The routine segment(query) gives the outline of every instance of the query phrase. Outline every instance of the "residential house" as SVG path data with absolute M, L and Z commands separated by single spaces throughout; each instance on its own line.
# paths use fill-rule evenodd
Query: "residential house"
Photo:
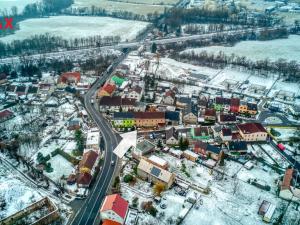
M 18 85 L 20 86 L 17 86 L 15 93 L 19 96 L 26 95 L 27 93 L 27 86 L 23 85 Z
M 133 158 L 138 159 L 136 160 L 140 160 L 141 157 L 155 151 L 155 147 L 156 147 L 153 143 L 147 140 L 144 140 L 138 143 L 137 144 L 132 153 Z
M 183 156 L 187 159 L 191 161 L 196 162 L 199 156 L 199 155 L 189 150 L 185 150 L 183 153 Z
M 221 97 L 217 97 L 215 98 L 214 109 L 217 111 L 229 111 L 230 109 L 230 107 L 231 99 Z
M 228 114 L 220 113 L 218 119 L 219 119 L 219 123 L 222 124 L 232 124 L 237 122 L 237 119 L 235 114 Z
M 90 129 L 87 133 L 86 144 L 86 149 L 93 149 L 98 151 L 99 150 L 100 138 L 100 133 L 98 129 L 96 128 L 92 128 L 94 129 Z
M 3 122 L 12 118 L 13 116 L 14 118 L 14 113 L 11 111 L 7 109 L 6 109 L 0 112 L 0 122 Z
M 242 155 L 247 153 L 248 148 L 247 147 L 247 143 L 244 141 L 232 141 L 228 143 L 228 147 L 229 153 Z
M 266 141 L 268 137 L 268 134 L 265 128 L 259 123 L 245 123 L 243 124 L 238 124 L 237 127 L 239 131 L 241 137 L 246 141 L 252 142 L 253 141 Z
M 232 140 L 232 132 L 230 128 L 223 128 L 220 133 L 220 136 L 223 142 L 227 142 Z
M 179 125 L 180 121 L 180 112 L 176 111 L 166 111 L 165 113 L 166 125 L 170 125 L 175 126 Z
M 77 130 L 80 129 L 81 125 L 79 120 L 71 120 L 69 121 L 68 122 L 67 129 L 71 131 L 73 130 Z
M 247 113 L 251 115 L 256 115 L 258 111 L 258 108 L 256 103 L 247 103 Z
M 217 110 L 213 109 L 206 108 L 204 111 L 204 120 L 207 122 L 215 122 L 216 118 L 216 111 Z
M 238 113 L 239 112 L 240 100 L 241 99 L 235 98 L 231 98 L 230 103 L 230 112 L 234 113 Z
M 116 86 L 120 87 L 123 83 L 125 80 L 126 79 L 120 76 L 114 75 L 111 79 L 111 80 Z
M 164 184 L 166 188 L 170 188 L 174 182 L 175 180 L 175 174 L 174 174 L 155 165 L 143 159 L 142 158 L 137 168 L 137 175 L 143 179 L 147 180 L 152 183 L 158 183 L 156 182 L 162 183 Z
M 201 96 L 198 101 L 198 105 L 200 110 L 206 109 L 208 106 L 208 100 L 205 96 Z
M 144 159 L 156 166 L 166 170 L 168 169 L 168 165 L 169 166 L 167 161 L 161 158 L 154 155 L 151 155 L 148 159 L 146 158 L 142 158 Z
M 169 145 L 177 145 L 179 141 L 179 138 L 178 131 L 173 127 L 167 130 L 166 131 L 165 135 L 166 139 L 166 144 Z
M 135 123 L 137 127 L 156 127 L 165 125 L 165 113 L 163 112 L 136 112 L 134 113 L 135 119 Z
M 191 99 L 187 97 L 181 97 L 177 98 L 176 102 L 176 106 L 180 108 L 185 108 L 189 105 L 191 104 Z
M 79 175 L 77 179 L 77 185 L 80 187 L 87 187 L 89 186 L 93 175 L 95 171 L 95 169 L 97 165 L 98 154 L 94 151 L 93 150 L 89 150 L 83 154 L 83 157 L 78 166 L 78 171 Z
M 114 92 L 116 89 L 116 85 L 108 83 L 107 82 L 104 86 L 99 89 L 97 96 L 99 98 L 105 96 L 112 96 Z
M 195 140 L 209 140 L 211 137 L 209 129 L 207 126 L 202 126 L 200 127 L 192 128 L 191 131 L 192 138 Z
M 100 99 L 99 104 L 100 109 L 99 107 L 100 112 L 107 112 L 105 111 L 114 112 L 119 112 L 122 104 L 122 100 L 121 96 L 111 96 L 113 97 L 108 96 L 104 96 Z
M 169 105 L 174 105 L 175 101 L 175 92 L 171 91 L 173 90 L 168 90 L 164 95 L 163 99 L 163 103 Z
M 69 84 L 73 83 L 78 84 L 76 83 L 80 82 L 81 77 L 80 72 L 68 72 L 64 73 L 59 77 L 58 82 L 59 83 Z
M 129 208 L 129 203 L 123 198 L 118 194 L 113 194 L 105 197 L 100 210 L 100 216 L 103 223 L 104 224 L 109 225 L 120 225 L 124 224 Z M 113 223 L 109 222 L 111 221 L 115 223 Z
M 238 112 L 241 113 L 247 113 L 247 109 L 248 111 L 247 106 L 247 102 L 243 101 L 240 101 L 239 110 Z
M 126 95 L 127 98 L 135 99 L 136 101 L 140 101 L 142 97 L 143 93 L 143 88 L 139 86 L 134 86 L 133 88 L 129 89 L 127 94 Z
M 201 155 L 206 158 L 206 157 L 211 158 L 217 161 L 221 158 L 220 157 L 221 149 L 219 147 L 209 144 L 205 142 L 199 141 L 197 141 L 194 146 L 194 152 Z
M 119 128 L 131 128 L 135 126 L 135 122 L 134 115 L 132 112 L 115 112 L 113 115 L 112 123 L 114 127 Z
M 183 122 L 187 124 L 197 124 L 198 120 L 198 109 L 197 105 L 192 102 L 191 102 L 184 108 L 183 113 Z
M 300 202 L 300 191 L 299 187 L 295 187 L 297 186 L 296 180 L 294 177 L 298 176 L 297 171 L 291 168 L 288 168 L 285 173 L 283 180 L 280 184 L 280 188 L 279 197 L 283 198 L 284 199 L 293 201 L 298 202 Z
M 121 109 L 119 109 L 123 112 L 133 111 L 137 111 L 136 103 L 136 99 L 132 98 L 122 98 L 121 101 Z
M 29 86 L 27 93 L 27 95 L 33 94 L 31 95 L 33 95 L 38 93 L 39 89 L 39 87 L 37 86 Z

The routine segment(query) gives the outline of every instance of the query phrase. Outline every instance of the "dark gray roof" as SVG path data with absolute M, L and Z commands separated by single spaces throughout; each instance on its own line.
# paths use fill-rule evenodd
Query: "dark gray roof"
M 165 114 L 165 119 L 173 121 L 179 121 L 180 119 L 180 113 L 177 111 L 166 111 Z
M 134 114 L 131 112 L 116 112 L 113 114 L 113 118 L 116 119 L 130 119 L 134 118 Z
M 167 130 L 166 131 L 166 140 L 170 139 L 172 137 L 176 137 L 174 138 L 178 139 L 178 131 L 175 131 L 177 130 L 173 127 Z

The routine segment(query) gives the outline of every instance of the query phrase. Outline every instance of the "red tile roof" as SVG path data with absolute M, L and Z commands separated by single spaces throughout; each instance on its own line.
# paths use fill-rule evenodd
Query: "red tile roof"
M 255 133 L 260 132 L 267 132 L 263 126 L 261 125 L 263 124 L 257 123 L 247 123 L 243 124 L 238 124 L 237 127 L 242 133 L 247 134 Z
M 93 167 L 97 159 L 98 155 L 95 151 L 91 150 L 83 154 L 83 157 L 79 164 L 79 168 L 89 168 L 91 170 Z
M 140 119 L 164 119 L 165 117 L 165 113 L 163 112 L 138 112 L 134 113 L 135 118 Z
M 103 221 L 102 225 L 122 225 L 120 223 L 110 220 L 107 219 Z
M 112 210 L 113 211 L 117 214 L 124 219 L 125 219 L 128 208 L 129 205 L 127 201 L 120 196 L 119 194 L 112 194 L 114 195 L 109 195 L 105 197 L 103 204 L 100 210 L 100 212 L 104 212 L 108 210 Z
M 12 113 L 11 111 L 6 109 L 6 110 L 1 111 L 0 114 L 0 119 L 6 118 L 12 116 L 13 115 L 13 111 Z
M 66 83 L 69 79 L 74 79 L 77 81 L 75 82 L 80 82 L 81 77 L 80 72 L 67 72 L 65 73 L 64 73 L 60 76 L 59 81 L 60 82 Z
M 175 96 L 175 93 L 171 90 L 170 90 L 166 92 L 165 95 L 167 98 L 169 96 L 173 98 L 174 100 Z
M 107 84 L 104 85 L 101 90 L 103 90 L 110 94 L 110 95 L 116 90 L 116 86 L 112 84 L 107 83 Z
M 204 115 L 207 116 L 216 116 L 216 112 L 215 109 L 205 109 Z
M 77 184 L 88 185 L 89 185 L 92 179 L 92 175 L 88 173 L 80 173 L 77 178 Z
M 293 180 L 293 169 L 287 169 L 284 176 L 283 181 L 281 185 L 281 190 L 283 190 L 290 189 L 292 178 Z

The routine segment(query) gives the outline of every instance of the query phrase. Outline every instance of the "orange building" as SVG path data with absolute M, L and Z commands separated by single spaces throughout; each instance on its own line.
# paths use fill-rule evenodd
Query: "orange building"
M 69 83 L 73 83 L 78 84 L 76 83 L 80 82 L 81 77 L 80 72 L 65 72 L 67 73 L 63 73 L 60 77 L 58 81 L 58 83 L 65 83 L 65 84 Z
M 163 112 L 136 112 L 135 114 L 134 112 L 135 122 L 135 123 L 137 127 L 157 127 L 161 125 L 165 125 L 165 113 Z

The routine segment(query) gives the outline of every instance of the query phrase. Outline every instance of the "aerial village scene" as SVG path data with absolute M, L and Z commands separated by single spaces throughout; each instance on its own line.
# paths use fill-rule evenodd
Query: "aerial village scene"
M 0 0 L 0 225 L 192 225 L 300 225 L 300 0 L 150 0 L 23 0 Z M 4 18 L 14 18 L 13 29 L 6 29 Z

